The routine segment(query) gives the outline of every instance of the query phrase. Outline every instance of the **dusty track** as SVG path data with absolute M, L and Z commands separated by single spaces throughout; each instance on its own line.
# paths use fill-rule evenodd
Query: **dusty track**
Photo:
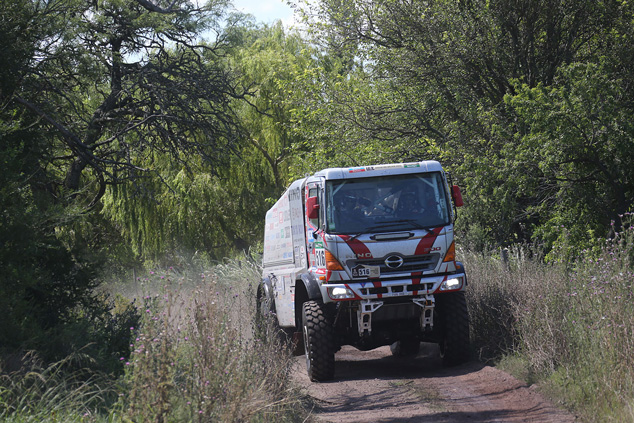
M 424 344 L 417 358 L 399 359 L 392 357 L 388 346 L 368 352 L 361 352 L 346 346 L 336 354 L 336 372 L 334 380 L 326 383 L 311 383 L 306 374 L 304 357 L 296 357 L 294 377 L 314 400 L 317 405 L 313 411 L 314 420 L 321 422 L 501 422 L 561 423 L 574 422 L 575 417 L 556 408 L 532 388 L 500 370 L 474 362 L 448 369 L 442 367 L 435 344 Z

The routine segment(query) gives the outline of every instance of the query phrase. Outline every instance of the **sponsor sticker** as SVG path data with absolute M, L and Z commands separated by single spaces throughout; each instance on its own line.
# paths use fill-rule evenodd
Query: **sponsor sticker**
M 392 169 L 401 168 L 404 166 L 401 164 L 383 164 L 385 165 L 380 165 L 374 166 L 372 170 L 387 169 Z

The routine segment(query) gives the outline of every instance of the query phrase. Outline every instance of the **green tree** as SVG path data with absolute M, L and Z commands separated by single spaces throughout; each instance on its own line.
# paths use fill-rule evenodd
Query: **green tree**
M 111 304 L 95 296 L 97 266 L 110 248 L 112 226 L 97 214 L 108 186 L 127 186 L 130 192 L 152 196 L 145 190 L 153 186 L 160 161 L 179 163 L 182 168 L 205 161 L 209 173 L 226 161 L 240 132 L 230 102 L 244 95 L 225 65 L 226 43 L 221 34 L 209 42 L 201 40 L 202 32 L 214 29 L 226 4 L 219 2 L 200 7 L 188 1 L 111 0 L 88 2 L 77 0 L 0 2 L 0 44 L 4 56 L 0 66 L 0 152 L 2 156 L 0 201 L 2 205 L 0 259 L 3 272 L 0 278 L 3 313 L 0 345 L 10 349 L 36 349 L 52 360 L 92 342 L 94 355 L 110 360 L 126 354 L 118 347 L 128 348 L 127 338 L 133 313 L 126 311 L 119 321 L 110 314 Z
M 237 99 L 231 105 L 238 119 L 240 137 L 236 141 L 234 155 L 228 155 L 224 166 L 217 168 L 215 173 L 204 161 L 189 160 L 187 167 L 161 153 L 156 153 L 152 160 L 158 164 L 157 178 L 143 181 L 154 196 L 135 196 L 130 186 L 115 187 L 104 197 L 105 213 L 116 222 L 137 253 L 148 259 L 157 260 L 171 251 L 190 256 L 196 254 L 217 260 L 261 242 L 265 212 L 284 190 L 289 182 L 294 155 L 303 138 L 292 127 L 293 99 L 302 96 L 294 82 L 298 74 L 303 74 L 313 63 L 311 47 L 296 33 L 286 31 L 281 24 L 258 26 L 246 17 L 237 15 L 230 19 L 225 35 L 230 47 L 226 60 L 241 85 L 248 87 L 249 95 L 244 99 Z M 180 257 L 166 257 L 178 261 Z
M 68 191 L 76 202 L 79 189 L 92 189 L 92 194 L 84 204 L 94 206 L 105 192 L 106 186 L 140 178 L 153 168 L 145 159 L 149 151 L 161 151 L 184 163 L 190 157 L 199 156 L 214 164 L 221 163 L 236 137 L 237 128 L 229 102 L 243 94 L 221 63 L 226 46 L 221 36 L 208 43 L 200 39 L 200 33 L 213 29 L 225 3 L 212 3 L 199 7 L 188 1 L 107 0 L 95 2 L 59 0 L 48 2 L 25 2 L 30 13 L 29 28 L 46 24 L 30 42 L 32 54 L 17 71 L 18 86 L 10 99 L 36 117 L 56 148 L 54 160 L 49 164 L 61 174 L 55 183 Z
M 526 88 L 551 87 L 561 83 L 562 70 L 576 64 L 602 64 L 608 80 L 621 80 L 625 98 L 630 98 L 632 9 L 628 2 L 614 1 L 600 2 L 560 0 L 475 2 L 447 0 L 432 2 L 412 2 L 392 1 L 375 2 L 323 0 L 314 8 L 303 8 L 312 29 L 327 48 L 345 54 L 352 54 L 365 75 L 361 80 L 365 85 L 349 89 L 354 73 L 347 74 L 324 98 L 324 116 L 345 117 L 346 126 L 328 118 L 322 120 L 349 144 L 382 146 L 381 140 L 391 139 L 392 152 L 404 159 L 438 158 L 444 162 L 463 186 L 468 205 L 462 213 L 460 228 L 465 236 L 471 234 L 486 245 L 530 241 L 544 233 L 540 227 L 565 208 L 548 209 L 545 192 L 552 192 L 552 172 L 546 177 L 537 163 L 519 158 L 533 155 L 541 142 L 557 144 L 554 139 L 530 144 L 517 142 L 516 134 L 525 135 L 534 122 L 524 114 L 519 118 L 512 102 L 505 102 L 505 98 L 517 95 Z M 577 225 L 595 225 L 595 235 L 607 233 L 606 219 L 597 227 L 585 213 Z M 567 181 L 580 193 L 590 188 L 582 179 Z M 609 201 L 612 217 L 623 209 L 616 201 Z M 578 72 L 574 78 L 595 78 L 598 74 Z M 603 96 L 599 101 L 613 102 L 617 97 Z M 596 82 L 568 81 L 574 85 Z M 625 107 L 627 102 L 618 100 L 614 103 Z M 613 118 L 621 122 L 622 116 L 614 114 Z M 616 163 L 605 162 L 611 168 Z M 548 136 L 559 137 L 551 131 Z
M 515 135 L 520 154 L 511 154 L 509 161 L 525 168 L 533 167 L 533 195 L 540 200 L 529 212 L 538 214 L 544 222 L 540 229 L 543 239 L 550 243 L 556 242 L 559 247 L 573 247 L 575 242 L 583 242 L 582 246 L 590 246 L 587 241 L 608 235 L 605 228 L 621 231 L 621 216 L 633 210 L 634 186 L 634 170 L 631 165 L 634 161 L 634 129 L 630 117 L 633 112 L 629 84 L 600 66 L 591 64 L 575 64 L 561 70 L 560 77 L 549 87 L 521 88 L 516 96 L 509 96 L 508 100 L 527 131 Z

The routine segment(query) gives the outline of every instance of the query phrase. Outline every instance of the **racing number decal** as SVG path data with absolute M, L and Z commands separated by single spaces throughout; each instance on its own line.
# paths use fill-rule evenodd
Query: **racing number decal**
M 380 278 L 380 266 L 356 265 L 352 270 L 352 278 Z
M 314 245 L 315 247 L 315 261 L 314 265 L 319 268 L 323 268 L 326 267 L 326 262 L 324 244 L 320 241 L 316 241 Z
M 321 268 L 326 266 L 325 250 L 323 249 L 317 249 L 315 252 L 315 266 Z

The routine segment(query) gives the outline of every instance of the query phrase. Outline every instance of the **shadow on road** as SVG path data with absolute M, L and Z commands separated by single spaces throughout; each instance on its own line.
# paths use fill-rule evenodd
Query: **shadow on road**
M 315 422 L 360 423 L 394 423 L 455 422 L 484 423 L 497 422 L 520 423 L 574 423 L 575 417 L 556 408 L 529 386 L 502 371 L 475 361 L 451 368 L 443 367 L 437 345 L 422 343 L 420 353 L 415 358 L 400 358 L 392 356 L 389 347 L 383 347 L 370 351 L 362 352 L 348 346 L 342 348 L 336 355 L 335 377 L 332 381 L 319 383 L 311 382 L 298 359 L 295 378 L 303 386 L 314 404 L 313 415 Z
M 444 367 L 440 358 L 437 344 L 422 343 L 420 352 L 416 357 L 408 358 L 393 357 L 388 346 L 365 352 L 361 352 L 351 347 L 344 347 L 336 355 L 335 378 L 330 382 L 324 383 L 334 383 L 346 380 L 396 379 L 428 378 L 454 376 L 476 372 L 484 367 L 484 365 L 474 361 L 456 367 Z

